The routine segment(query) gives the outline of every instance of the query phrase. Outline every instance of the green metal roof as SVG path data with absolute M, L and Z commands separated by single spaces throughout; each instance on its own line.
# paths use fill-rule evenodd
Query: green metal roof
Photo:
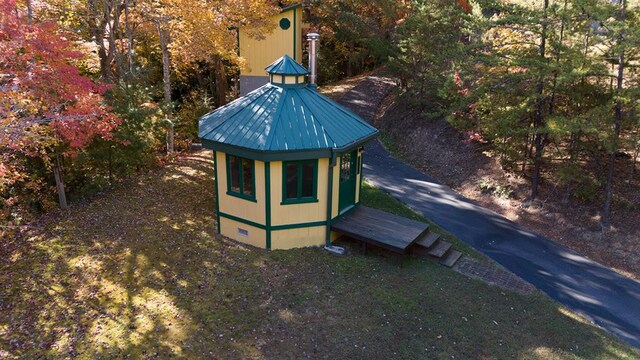
M 298 3 L 296 4 L 290 5 L 282 8 L 281 11 L 281 13 L 287 12 L 287 11 L 301 7 L 302 7 L 303 4 L 302 3 Z
M 314 87 L 306 84 L 288 85 L 281 85 L 269 83 L 238 99 L 199 118 L 199 135 L 205 147 L 263 161 L 304 159 L 326 157 L 331 157 L 333 152 L 351 149 L 377 136 L 378 131 L 357 115 L 317 92 Z
M 278 59 L 264 69 L 270 74 L 285 75 L 304 75 L 309 74 L 309 71 L 286 54 L 284 56 Z

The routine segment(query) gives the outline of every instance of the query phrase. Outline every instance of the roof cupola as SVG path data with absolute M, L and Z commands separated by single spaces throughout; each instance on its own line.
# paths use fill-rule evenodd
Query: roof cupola
M 265 69 L 269 75 L 270 83 L 279 86 L 290 86 L 292 85 L 305 86 L 307 82 L 306 77 L 309 73 L 309 71 L 286 54 L 271 64 Z

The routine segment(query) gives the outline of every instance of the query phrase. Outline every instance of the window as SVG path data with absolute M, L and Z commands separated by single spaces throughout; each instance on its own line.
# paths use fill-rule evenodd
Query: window
M 283 163 L 283 204 L 313 202 L 317 202 L 317 160 L 304 160 L 302 161 L 292 161 Z
M 344 155 L 343 153 L 341 160 L 340 177 L 340 181 L 342 182 L 350 179 L 351 177 L 351 161 L 352 163 L 351 153 L 345 153 Z
M 255 201 L 254 170 L 254 160 L 246 159 L 231 155 L 227 155 L 227 192 L 228 194 Z

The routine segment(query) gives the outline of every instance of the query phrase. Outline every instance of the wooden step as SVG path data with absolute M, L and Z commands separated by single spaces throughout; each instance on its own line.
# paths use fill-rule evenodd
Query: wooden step
M 416 244 L 428 249 L 431 248 L 440 237 L 440 234 L 433 232 L 428 232 L 428 233 L 417 241 Z
M 457 261 L 459 260 L 462 255 L 463 254 L 458 251 L 454 250 L 451 250 L 447 255 L 447 256 L 443 258 L 438 262 L 441 264 L 450 268 L 454 266 Z
M 452 245 L 451 243 L 446 242 L 442 241 L 438 241 L 429 251 L 428 253 L 429 255 L 437 258 L 441 258 L 451 249 Z

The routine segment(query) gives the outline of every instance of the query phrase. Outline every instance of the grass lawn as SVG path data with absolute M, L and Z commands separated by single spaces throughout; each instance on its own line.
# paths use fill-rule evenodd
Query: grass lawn
M 211 152 L 202 152 L 140 177 L 75 207 L 68 213 L 49 217 L 25 239 L 1 239 L 0 255 L 0 358 L 188 358 L 327 358 L 331 359 L 474 358 L 590 359 L 639 358 L 640 353 L 596 328 L 586 324 L 540 294 L 521 295 L 490 286 L 429 261 L 409 260 L 402 269 L 393 261 L 377 256 L 336 256 L 318 248 L 283 251 L 268 251 L 244 247 L 216 236 Z M 363 199 L 368 206 L 394 202 L 368 187 Z

